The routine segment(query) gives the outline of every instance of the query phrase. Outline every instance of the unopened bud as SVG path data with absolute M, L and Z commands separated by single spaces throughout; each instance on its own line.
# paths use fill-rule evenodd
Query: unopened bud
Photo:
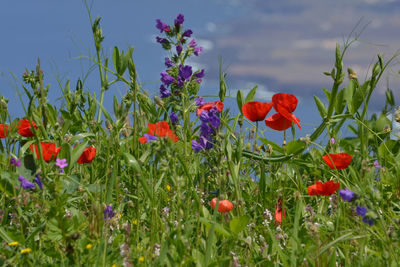
M 157 105 L 162 106 L 164 105 L 164 101 L 160 100 L 162 99 L 157 96 L 154 96 L 154 99 Z
M 395 112 L 395 120 L 396 122 L 400 122 L 400 107 L 398 107 L 398 108 Z
M 105 125 L 106 123 L 106 127 L 110 132 L 113 128 L 113 127 L 109 120 L 106 120 Z
M 357 75 L 355 71 L 353 69 L 349 68 L 348 69 L 348 75 L 349 79 L 357 79 Z

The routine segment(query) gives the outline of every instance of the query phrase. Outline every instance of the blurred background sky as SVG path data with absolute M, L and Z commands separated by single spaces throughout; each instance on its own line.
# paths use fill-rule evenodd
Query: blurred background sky
M 356 25 L 361 22 L 354 32 L 359 33 L 366 26 L 357 43 L 351 46 L 344 60 L 345 67 L 352 67 L 357 73 L 360 81 L 364 81 L 379 52 L 386 61 L 400 49 L 400 1 L 394 0 L 287 0 L 279 1 L 257 0 L 180 0 L 160 1 L 120 0 L 116 1 L 94 0 L 92 4 L 92 17 L 102 16 L 101 24 L 105 38 L 103 43 L 104 53 L 111 57 L 114 45 L 126 51 L 129 46 L 135 46 L 134 59 L 140 80 L 146 90 L 152 95 L 158 95 L 160 72 L 164 70 L 164 58 L 167 54 L 154 39 L 160 33 L 155 27 L 155 20 L 159 18 L 170 25 L 179 12 L 185 15 L 184 27 L 192 29 L 196 40 L 204 48 L 204 52 L 189 62 L 196 68 L 204 68 L 207 75 L 198 94 L 218 94 L 218 56 L 223 57 L 223 69 L 228 73 L 227 80 L 230 92 L 234 97 L 238 88 L 248 92 L 253 86 L 258 85 L 257 100 L 269 102 L 273 93 L 282 92 L 295 94 L 300 100 L 295 114 L 301 119 L 304 128 L 300 135 L 305 137 L 321 120 L 311 95 L 323 96 L 322 88 L 331 88 L 333 81 L 322 72 L 332 70 L 336 43 L 342 44 Z M 51 84 L 49 97 L 58 107 L 63 103 L 57 99 L 61 94 L 59 80 L 63 86 L 69 78 L 73 89 L 77 80 L 87 74 L 92 63 L 79 56 L 94 56 L 95 50 L 87 11 L 83 1 L 39 0 L 33 1 L 22 0 L 18 1 L 1 1 L 0 8 L 0 94 L 10 99 L 9 105 L 12 118 L 24 116 L 16 90 L 16 85 L 22 90 L 19 84 L 25 68 L 32 70 L 40 57 L 45 76 L 45 84 Z M 395 60 L 380 83 L 373 97 L 371 111 L 379 111 L 384 105 L 384 93 L 388 85 L 394 92 L 398 102 L 400 97 L 399 91 L 400 79 L 398 60 Z M 100 95 L 98 70 L 94 69 L 85 84 L 85 89 Z M 121 85 L 106 92 L 106 107 L 111 110 L 111 95 L 123 96 L 128 88 Z M 235 115 L 237 109 L 233 98 L 227 104 Z M 12 74 L 17 76 L 16 82 Z

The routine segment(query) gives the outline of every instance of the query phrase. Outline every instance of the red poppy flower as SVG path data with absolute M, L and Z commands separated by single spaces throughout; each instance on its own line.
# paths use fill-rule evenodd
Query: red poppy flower
M 265 125 L 275 130 L 282 131 L 287 129 L 291 127 L 292 123 L 292 121 L 288 119 L 279 113 L 276 113 L 265 120 Z M 296 118 L 299 122 L 300 120 Z M 295 117 L 293 114 L 292 115 Z
M 217 108 L 219 112 L 222 112 L 224 105 L 224 103 L 218 100 L 219 101 L 212 102 L 208 102 L 199 107 L 196 111 L 196 115 L 199 116 L 204 110 L 208 111 L 215 107 Z
M 272 96 L 272 103 L 275 110 L 284 117 L 288 120 L 292 122 L 292 121 L 298 125 L 299 129 L 301 129 L 301 127 L 299 123 L 300 121 L 292 112 L 296 109 L 298 101 L 296 97 L 291 94 L 279 93 Z
M 329 167 L 331 169 L 346 169 L 351 162 L 353 156 L 348 154 L 349 153 L 339 153 L 335 154 L 331 154 L 323 156 L 322 158 L 326 163 Z
M 169 128 L 168 122 L 164 121 L 161 121 L 154 124 L 148 123 L 148 127 L 149 129 L 148 134 L 154 136 L 163 137 L 167 136 L 172 140 L 175 142 L 176 142 L 180 139 L 175 135 L 174 131 Z M 143 144 L 148 141 L 146 137 L 140 137 L 139 140 L 139 142 Z
M 77 161 L 77 163 L 81 164 L 88 163 L 92 162 L 96 154 L 96 150 L 94 146 L 90 146 L 90 147 L 84 149 L 84 150 L 81 155 Z
M 275 214 L 275 218 L 276 222 L 281 223 L 285 216 L 285 212 L 282 208 L 282 201 L 283 200 L 279 199 L 277 205 L 276 204 Z M 282 214 L 283 211 L 283 216 Z
M 256 101 L 251 101 L 243 105 L 242 110 L 243 113 L 246 118 L 253 122 L 257 121 L 261 121 L 264 120 L 266 116 L 272 107 L 273 103 L 267 103 Z
M 41 142 L 42 153 L 42 157 L 44 161 L 48 162 L 52 159 L 55 159 L 61 148 L 62 147 L 57 147 L 55 143 L 49 143 Z M 39 155 L 38 146 L 36 145 L 30 145 L 30 148 L 32 152 L 35 150 L 37 157 L 39 160 Z
M 148 123 L 148 127 L 149 129 L 148 134 L 155 136 L 156 135 L 160 137 L 165 137 L 167 134 L 169 130 L 169 127 L 168 122 L 164 121 L 160 121 L 160 122 L 155 123 L 157 124 Z
M 335 183 L 335 182 L 331 180 L 324 183 L 317 181 L 316 184 L 312 185 L 308 187 L 308 194 L 309 196 L 320 195 L 328 196 L 333 194 L 334 193 L 339 189 L 340 185 L 339 183 Z
M 18 122 L 19 131 L 18 129 L 18 132 L 19 134 L 25 137 L 33 137 L 34 135 L 33 131 L 32 133 L 31 125 L 28 119 L 23 119 Z M 32 121 L 31 122 L 32 124 L 35 129 L 37 129 L 37 125 Z
M 219 203 L 218 208 L 218 212 L 228 212 L 232 210 L 234 206 L 233 205 L 229 200 L 220 200 Z M 216 209 L 215 208 L 217 202 L 217 198 L 213 198 L 211 201 L 210 206 L 211 204 L 212 209 Z
M 5 138 L 7 135 L 8 129 L 8 125 L 4 124 L 0 124 L 0 138 Z

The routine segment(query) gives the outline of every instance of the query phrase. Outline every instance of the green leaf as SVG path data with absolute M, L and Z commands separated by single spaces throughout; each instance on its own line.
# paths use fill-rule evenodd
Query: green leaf
M 237 96 L 236 98 L 239 111 L 243 114 L 242 111 L 242 107 L 244 103 L 243 100 L 243 94 L 242 90 L 239 89 L 237 92 Z
M 119 50 L 117 46 L 115 46 L 113 50 L 113 62 L 115 70 L 119 75 L 120 72 L 120 54 Z
M 237 235 L 238 234 L 243 230 L 245 229 L 247 225 L 250 220 L 250 217 L 248 216 L 240 216 L 242 217 L 237 217 L 231 220 L 229 224 L 229 225 L 231 232 L 232 232 Z
M 341 114 L 343 111 L 345 106 L 345 102 L 343 101 L 344 99 L 344 89 L 342 89 L 338 94 L 336 98 L 335 108 L 336 114 Z
M 79 158 L 86 147 L 88 143 L 89 142 L 83 142 L 79 144 L 74 148 L 72 149 L 71 162 L 68 162 L 68 164 L 72 166 L 73 165 L 76 163 Z
M 215 226 L 215 231 L 221 234 L 226 237 L 230 237 L 231 235 L 222 225 L 215 222 L 213 222 L 204 218 L 201 218 L 198 220 L 206 226 L 209 227 L 211 227 L 213 223 Z
M 0 226 L 0 237 L 5 241 L 8 243 L 10 243 L 14 241 L 8 234 L 4 228 Z
M 298 140 L 295 140 L 288 142 L 287 146 L 286 151 L 288 155 L 295 154 L 299 152 L 305 148 L 305 143 Z
M 348 109 L 351 114 L 354 114 L 356 111 L 353 106 L 353 97 L 355 90 L 356 86 L 357 86 L 354 80 L 350 80 L 347 88 L 343 89 L 344 93 L 344 99 L 347 105 Z
M 113 166 L 113 170 L 112 171 L 111 176 L 109 179 L 106 190 L 107 190 L 106 195 L 106 196 L 105 200 L 107 204 L 108 204 L 112 202 L 112 193 L 114 190 L 116 178 L 119 168 L 118 168 L 118 164 L 116 164 L 117 166 Z
M 325 106 L 321 100 L 316 96 L 314 94 L 314 99 L 320 114 L 322 118 L 326 117 L 327 113 L 326 107 Z
M 247 95 L 245 101 L 245 103 L 253 101 L 257 90 L 258 88 L 258 86 L 255 86 Z

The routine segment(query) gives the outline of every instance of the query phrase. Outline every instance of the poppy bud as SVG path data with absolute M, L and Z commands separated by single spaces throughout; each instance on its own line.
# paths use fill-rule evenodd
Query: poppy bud
M 232 210 L 234 206 L 233 205 L 229 200 L 220 200 L 218 206 L 218 212 L 228 212 Z M 213 198 L 210 204 L 213 210 L 215 208 L 217 202 L 217 198 Z
M 154 96 L 154 99 L 157 105 L 162 106 L 164 105 L 164 102 L 161 100 L 162 99 L 157 96 Z

